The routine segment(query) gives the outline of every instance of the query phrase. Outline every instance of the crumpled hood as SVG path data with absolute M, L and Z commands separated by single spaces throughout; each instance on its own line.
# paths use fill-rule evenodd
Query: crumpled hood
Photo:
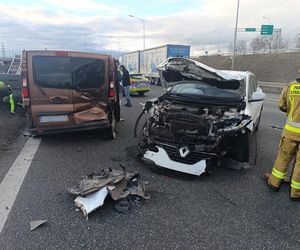
M 165 60 L 157 66 L 160 78 L 164 88 L 166 89 L 170 86 L 184 81 L 187 82 L 187 80 L 197 81 L 201 81 L 223 89 L 229 89 L 234 91 L 242 96 L 245 96 L 245 84 L 246 72 L 239 71 L 219 70 L 216 69 L 191 59 L 183 58 L 175 57 L 177 58 L 170 57 Z

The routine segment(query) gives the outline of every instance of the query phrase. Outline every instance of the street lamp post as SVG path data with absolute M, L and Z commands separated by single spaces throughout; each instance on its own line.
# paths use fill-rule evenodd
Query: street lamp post
M 238 0 L 237 3 L 236 21 L 234 35 L 233 53 L 232 58 L 232 62 L 231 69 L 234 70 L 234 62 L 235 58 L 236 46 L 237 32 L 238 24 L 239 8 L 239 3 L 240 1 Z
M 136 19 L 142 22 L 143 24 L 143 50 L 145 50 L 145 19 L 144 19 L 131 15 L 128 16 Z
M 220 50 L 220 32 L 215 30 L 214 33 L 217 33 L 217 37 L 218 35 L 217 40 L 217 56 L 219 54 Z

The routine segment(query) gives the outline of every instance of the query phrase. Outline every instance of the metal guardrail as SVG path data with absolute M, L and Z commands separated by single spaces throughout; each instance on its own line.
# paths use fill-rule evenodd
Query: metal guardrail
M 283 91 L 282 90 L 286 85 L 286 83 L 280 83 L 270 82 L 266 82 L 258 81 L 259 86 L 263 89 L 264 92 L 269 93 L 279 94 Z

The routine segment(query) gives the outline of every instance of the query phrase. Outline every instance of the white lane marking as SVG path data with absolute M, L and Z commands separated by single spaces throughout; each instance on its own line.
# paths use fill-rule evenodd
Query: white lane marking
M 32 161 L 41 141 L 41 138 L 32 139 L 34 138 L 29 138 L 25 145 L 11 167 L 5 176 L 3 180 L 0 185 L 0 233 L 1 233 L 15 200 L 25 177 L 27 172 L 28 171 Z

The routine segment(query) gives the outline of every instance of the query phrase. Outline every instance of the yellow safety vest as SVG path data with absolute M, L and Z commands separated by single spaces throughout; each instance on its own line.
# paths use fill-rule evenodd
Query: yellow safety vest
M 300 79 L 296 79 L 298 80 L 291 82 L 288 86 L 284 88 L 281 94 L 279 102 L 279 108 L 284 111 L 287 112 L 287 121 L 284 128 L 284 136 L 285 136 L 291 139 L 299 140 L 300 142 Z

